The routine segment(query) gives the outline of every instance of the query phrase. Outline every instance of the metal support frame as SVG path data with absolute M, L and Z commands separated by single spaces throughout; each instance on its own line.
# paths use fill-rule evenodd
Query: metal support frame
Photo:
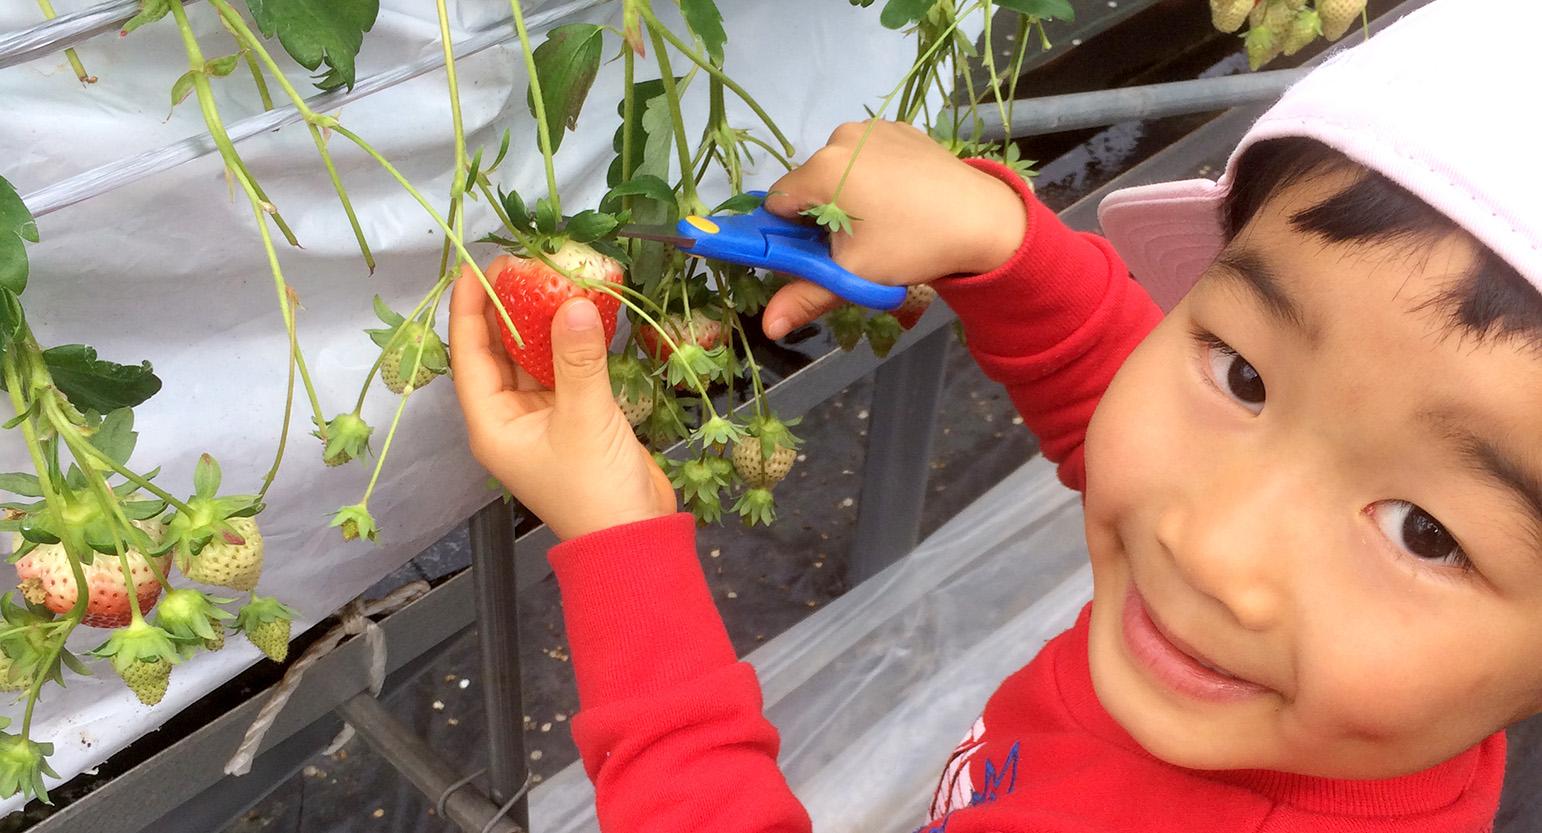
M 489 762 L 487 779 L 490 796 L 500 806 L 524 786 L 528 775 L 525 753 L 517 596 L 515 521 L 514 505 L 496 501 L 475 514 L 470 521 L 472 571 L 476 585 L 476 610 Z M 521 826 L 528 828 L 528 801 L 522 797 L 514 806 L 511 817 Z
M 942 327 L 925 336 L 913 349 L 878 367 L 869 411 L 871 420 L 863 469 L 863 481 L 856 533 L 848 568 L 848 584 L 853 586 L 876 574 L 913 549 L 919 541 L 921 517 L 928 482 L 930 454 L 945 375 L 948 350 L 952 340 L 951 328 Z
M 419 736 L 399 721 L 377 700 L 366 693 L 352 697 L 337 708 L 337 712 L 369 746 L 426 795 L 437 799 L 443 795 L 444 816 L 469 833 L 524 833 L 525 825 L 502 815 L 500 803 L 491 802 L 471 785 L 456 777 L 457 767 L 439 755 Z

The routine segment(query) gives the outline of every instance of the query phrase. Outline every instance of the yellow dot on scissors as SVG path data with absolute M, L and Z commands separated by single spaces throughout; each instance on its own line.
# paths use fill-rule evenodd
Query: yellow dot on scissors
M 690 215 L 686 219 L 689 224 L 702 231 L 709 234 L 717 234 L 720 230 L 719 226 L 707 218 L 695 215 Z

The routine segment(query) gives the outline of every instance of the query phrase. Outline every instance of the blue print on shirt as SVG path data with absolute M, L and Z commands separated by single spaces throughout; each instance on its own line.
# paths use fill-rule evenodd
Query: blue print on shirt
M 998 797 L 1012 793 L 1015 787 L 1020 746 L 1020 741 L 1013 744 L 998 769 L 993 759 L 987 758 L 984 765 L 982 791 L 971 790 L 971 806 L 997 800 Z

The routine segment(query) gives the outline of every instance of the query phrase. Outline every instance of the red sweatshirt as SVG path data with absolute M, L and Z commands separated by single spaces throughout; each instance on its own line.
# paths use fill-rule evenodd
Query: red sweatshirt
M 562 593 L 582 709 L 573 721 L 574 736 L 596 791 L 599 823 L 607 833 L 805 833 L 811 822 L 777 768 L 778 734 L 765 718 L 754 669 L 737 661 L 696 556 L 693 518 L 683 514 L 615 528 L 561 544 L 550 553 Z M 1090 683 L 1086 609 L 1074 627 L 1054 640 L 995 693 L 963 743 L 947 761 L 923 833 L 1191 833 L 1253 831 L 1264 833 L 1471 833 L 1490 830 L 1500 791 L 1505 755 L 1503 733 L 1426 772 L 1380 781 L 1333 780 L 1266 771 L 1199 772 L 1166 764 L 1143 750 L 1102 708 Z M 1069 230 L 1011 172 L 991 163 L 975 162 L 1019 191 L 1030 213 L 1024 243 L 1007 263 L 985 275 L 947 278 L 934 285 L 964 323 L 971 352 L 987 374 L 1003 385 L 1069 487 L 1083 487 L 1082 443 L 1087 423 L 1115 371 L 1161 316 L 1105 240 Z

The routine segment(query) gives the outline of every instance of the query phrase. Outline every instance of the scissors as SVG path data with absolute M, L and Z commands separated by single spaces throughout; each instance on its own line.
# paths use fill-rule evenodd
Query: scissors
M 891 310 L 901 305 L 906 295 L 905 287 L 883 285 L 862 278 L 841 267 L 832 259 L 827 235 L 821 228 L 796 222 L 768 212 L 762 206 L 747 214 L 720 214 L 708 216 L 687 216 L 673 225 L 627 225 L 618 230 L 619 235 L 672 244 L 691 255 L 780 272 L 813 281 L 850 302 L 876 310 Z M 751 191 L 750 195 L 765 200 L 766 191 Z

